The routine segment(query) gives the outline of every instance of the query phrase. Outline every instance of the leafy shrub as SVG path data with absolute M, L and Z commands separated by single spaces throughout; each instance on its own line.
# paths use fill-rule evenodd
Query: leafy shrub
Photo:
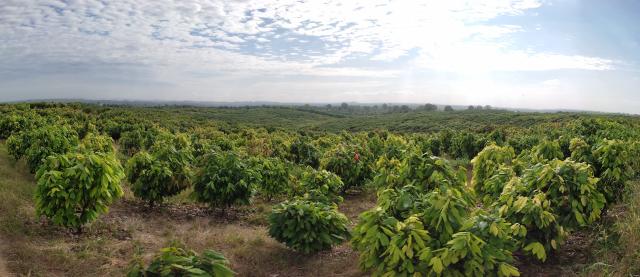
M 7 115 L 2 115 L 0 118 L 0 139 L 7 139 L 12 135 L 17 133 L 21 131 L 26 131 L 32 128 L 34 124 L 34 120 L 24 116 L 19 115 L 15 113 L 11 113 Z
M 35 172 L 48 156 L 58 154 L 62 154 L 69 151 L 78 144 L 78 138 L 76 132 L 66 126 L 46 126 L 44 127 L 35 129 L 17 134 L 12 135 L 8 141 L 9 151 L 14 158 L 19 159 L 24 156 L 26 158 L 27 164 L 31 172 Z
M 544 192 L 551 203 L 551 206 L 557 216 L 558 223 L 569 230 L 589 225 L 599 219 L 601 211 L 606 203 L 605 197 L 598 191 L 597 186 L 598 179 L 593 177 L 593 172 L 588 164 L 576 162 L 568 160 L 564 161 L 554 160 L 546 164 L 538 164 L 525 171 L 523 180 L 527 185 L 530 190 Z
M 465 183 L 466 174 L 464 169 L 454 170 L 446 160 L 438 157 L 432 156 L 427 153 L 421 154 L 413 152 L 406 157 L 399 169 L 398 178 L 396 185 L 402 186 L 409 185 L 415 185 L 420 187 L 426 191 L 442 186 L 458 186 Z
M 360 265 L 365 270 L 371 270 L 373 276 L 492 276 L 519 276 L 517 269 L 511 265 L 513 261 L 512 252 L 515 247 L 515 243 L 511 236 L 511 225 L 502 218 L 481 213 L 470 215 L 471 203 L 470 196 L 464 192 L 453 188 L 436 189 L 423 195 L 408 186 L 391 193 L 396 189 L 387 189 L 379 195 L 379 206 L 362 214 L 359 222 L 353 232 L 352 244 L 360 253 Z
M 594 163 L 591 147 L 588 145 L 586 141 L 580 138 L 573 138 L 570 142 L 569 151 L 570 149 L 571 154 L 570 156 L 572 160 L 579 162 L 584 162 L 593 165 Z
M 555 159 L 563 159 L 564 155 L 558 142 L 559 141 L 552 141 L 544 140 L 539 144 L 535 146 L 532 150 L 532 156 L 536 162 L 542 162 Z
M 343 190 L 345 191 L 350 188 L 360 187 L 367 182 L 371 172 L 367 162 L 361 154 L 363 151 L 357 147 L 348 147 L 344 145 L 338 145 L 327 152 L 321 162 L 321 167 L 338 175 L 344 184 Z
M 477 139 L 474 134 L 467 132 L 462 133 L 458 133 L 455 137 L 454 135 L 451 145 L 450 153 L 449 154 L 453 157 L 460 159 L 462 158 L 467 159 L 471 158 L 477 155 L 479 151 L 481 151 L 484 146 L 485 141 Z
M 79 233 L 83 225 L 96 219 L 99 214 L 107 212 L 111 202 L 123 194 L 120 183 L 124 176 L 122 167 L 114 155 L 102 153 L 72 152 L 48 157 L 43 165 L 37 172 L 36 213 L 51 218 L 55 224 L 76 228 Z
M 136 261 L 129 270 L 127 276 L 132 277 L 172 276 L 201 276 L 224 277 L 233 277 L 235 273 L 228 267 L 229 263 L 227 259 L 220 253 L 210 250 L 204 251 L 202 255 L 198 255 L 196 252 L 177 247 L 162 248 L 161 251 L 145 269 L 143 261 Z
M 593 154 L 597 175 L 600 179 L 600 190 L 605 196 L 608 202 L 616 202 L 620 200 L 624 191 L 626 182 L 634 175 L 632 165 L 632 159 L 629 152 L 630 146 L 628 143 L 618 140 L 610 140 L 604 139 L 596 145 Z
M 380 189 L 391 187 L 400 187 L 399 180 L 399 172 L 402 165 L 401 161 L 397 159 L 390 159 L 385 156 L 381 156 L 376 162 L 374 166 L 374 171 L 376 174 L 374 175 L 370 184 L 374 187 Z
M 473 167 L 471 183 L 476 192 L 489 196 L 489 198 L 498 196 L 502 191 L 502 186 L 499 184 L 504 184 L 504 182 L 495 182 L 495 179 L 488 183 L 488 180 L 501 171 L 502 176 L 508 175 L 507 169 L 500 170 L 500 167 L 504 165 L 510 165 L 512 160 L 515 158 L 515 151 L 509 146 L 505 146 L 501 147 L 496 145 L 489 145 L 482 150 L 476 157 L 471 160 Z
M 90 151 L 104 153 L 114 153 L 115 151 L 113 144 L 114 142 L 112 138 L 108 136 L 100 135 L 93 133 L 87 133 L 81 141 L 79 147 L 81 151 Z
M 254 193 L 256 183 L 259 181 L 259 176 L 252 168 L 233 152 L 223 152 L 221 153 L 212 153 L 204 156 L 201 167 L 196 172 L 193 183 L 194 187 L 193 197 L 199 202 L 206 203 L 213 207 L 227 207 L 237 204 L 249 204 L 250 200 Z
M 155 140 L 164 140 L 169 139 L 173 136 L 166 131 L 162 131 L 156 128 L 142 125 L 134 125 L 131 130 L 122 133 L 118 141 L 125 154 L 131 156 L 139 151 L 146 150 L 157 144 Z
M 190 186 L 192 151 L 188 140 L 184 137 L 177 136 L 170 139 L 158 141 L 151 149 L 151 153 L 143 151 L 137 153 L 127 162 L 127 172 L 128 180 L 132 186 L 132 190 L 135 196 L 149 202 L 152 207 L 159 202 L 161 203 L 165 198 L 176 195 Z
M 336 206 L 302 199 L 286 201 L 274 207 L 269 217 L 270 228 L 269 235 L 278 241 L 297 251 L 304 253 L 311 253 L 331 248 L 334 245 L 341 243 L 349 238 L 349 232 L 347 228 L 348 220 L 345 216 L 338 211 Z
M 27 140 L 27 136 L 25 132 L 20 132 L 12 135 L 6 140 L 6 143 L 8 154 L 16 161 L 22 158 L 26 153 L 28 146 L 29 148 L 29 143 Z
M 289 169 L 288 165 L 278 158 L 260 158 L 254 160 L 254 169 L 260 176 L 260 181 L 259 192 L 270 200 L 274 197 L 281 195 L 288 191 L 290 188 Z
M 528 188 L 523 188 L 519 178 L 514 178 L 505 187 L 505 191 L 496 203 L 499 208 L 499 215 L 504 218 L 509 222 L 513 222 L 512 230 L 514 234 L 519 240 L 519 247 L 527 253 L 531 254 L 540 260 L 546 260 L 547 252 L 557 248 L 566 238 L 568 234 L 558 222 L 551 206 L 551 202 L 544 193 L 539 192 L 529 195 L 521 195 L 522 191 Z
M 128 131 L 121 134 L 118 142 L 123 150 L 129 155 L 132 155 L 137 152 L 144 149 L 145 142 L 145 138 L 143 132 L 137 128 L 136 130 Z
M 508 141 L 508 145 L 512 147 L 515 151 L 517 155 L 518 154 L 524 150 L 528 150 L 531 149 L 538 144 L 540 139 L 539 136 L 535 135 L 519 133 L 515 136 L 509 137 Z
M 333 202 L 341 202 L 343 198 L 339 195 L 343 191 L 344 185 L 340 178 L 334 173 L 324 170 L 317 170 L 307 167 L 302 173 L 300 180 L 300 184 L 302 187 L 304 193 L 312 200 L 328 203 Z
M 388 134 L 384 142 L 384 155 L 390 159 L 394 159 L 394 158 L 399 160 L 403 158 L 408 148 L 408 144 L 406 140 L 402 137 L 397 135 L 392 134 Z
M 318 168 L 320 161 L 320 153 L 318 149 L 306 138 L 300 137 L 291 144 L 289 153 L 290 153 L 293 162 L 303 165 L 307 165 L 314 168 Z

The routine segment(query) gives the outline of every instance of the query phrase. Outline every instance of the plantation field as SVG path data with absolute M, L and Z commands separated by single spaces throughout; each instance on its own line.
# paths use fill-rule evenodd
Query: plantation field
M 96 105 L 31 103 L 0 106 L 0 268 L 18 276 L 155 276 L 160 273 L 178 276 L 400 276 L 624 276 L 640 274 L 640 197 L 639 164 L 640 118 L 621 115 L 573 113 L 520 113 L 496 110 L 456 111 L 452 112 L 413 110 L 399 112 L 358 108 L 292 107 L 205 108 L 185 107 L 105 107 Z

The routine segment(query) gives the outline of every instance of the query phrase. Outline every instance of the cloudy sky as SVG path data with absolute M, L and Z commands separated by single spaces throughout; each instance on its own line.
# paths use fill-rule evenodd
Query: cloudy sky
M 0 101 L 42 98 L 75 98 L 98 99 L 242 101 L 319 102 L 407 102 L 540 108 L 565 108 L 640 113 L 640 0 L 589 1 L 565 0 L 410 1 L 346 0 L 226 0 L 96 0 L 2 0 L 0 7 Z

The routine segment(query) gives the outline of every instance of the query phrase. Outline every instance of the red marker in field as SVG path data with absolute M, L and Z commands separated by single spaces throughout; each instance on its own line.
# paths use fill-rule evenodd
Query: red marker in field
M 354 156 L 354 161 L 359 162 L 360 158 L 360 156 L 358 152 L 357 151 L 356 149 Z

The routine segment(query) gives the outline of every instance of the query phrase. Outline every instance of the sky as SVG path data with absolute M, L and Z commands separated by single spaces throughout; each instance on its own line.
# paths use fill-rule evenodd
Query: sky
M 505 0 L 462 1 L 296 0 L 153 0 L 1 0 L 0 11 L 0 101 L 64 98 L 111 100 L 263 101 L 309 103 L 361 102 L 366 103 L 428 103 L 547 109 L 574 109 L 632 113 L 640 112 L 640 0 L 587 0 Z

